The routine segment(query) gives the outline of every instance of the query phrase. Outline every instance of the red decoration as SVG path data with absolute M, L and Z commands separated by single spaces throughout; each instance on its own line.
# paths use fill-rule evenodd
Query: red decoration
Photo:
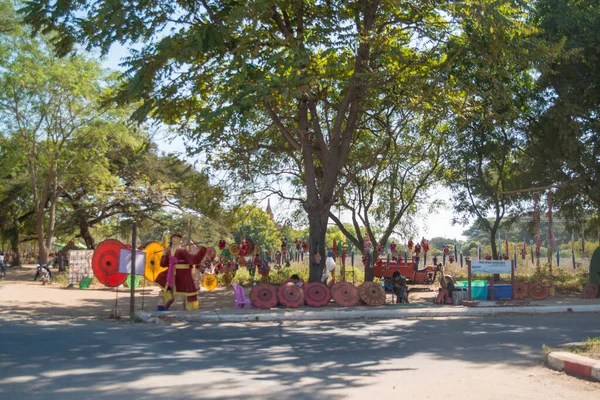
M 114 239 L 109 239 L 100 243 L 94 251 L 92 259 L 92 267 L 95 277 L 103 284 L 108 287 L 115 287 L 124 283 L 127 278 L 128 274 L 118 273 L 119 261 L 119 254 L 121 249 L 125 249 L 127 247 L 121 242 Z
M 429 251 L 429 247 L 428 240 L 427 240 L 423 238 L 421 242 L 421 246 L 424 253 L 427 253 Z
M 289 283 L 281 286 L 280 287 L 277 292 L 279 301 L 281 303 L 286 307 L 291 308 L 296 308 L 301 306 L 304 302 L 304 293 L 302 289 L 293 283 Z
M 521 300 L 525 299 L 528 295 L 528 289 L 527 284 L 520 282 L 515 282 L 514 293 L 514 298 L 517 300 Z
M 320 307 L 324 306 L 328 304 L 331 298 L 330 290 L 325 284 L 318 282 L 313 282 L 305 285 L 304 290 L 305 299 L 307 304 L 314 307 Z
M 331 289 L 331 295 L 335 302 L 340 305 L 346 307 L 353 306 L 357 304 L 360 298 L 358 290 L 355 286 L 348 282 L 339 282 L 334 285 Z
M 540 282 L 535 282 L 529 286 L 528 289 L 529 296 L 536 300 L 542 300 L 546 298 L 547 298 L 550 293 L 550 290 L 548 286 L 543 284 Z
M 409 239 L 408 244 L 408 249 L 411 250 L 413 249 L 414 244 L 412 240 L 413 239 Z
M 276 306 L 278 301 L 277 296 L 277 292 L 274 286 L 264 283 L 260 283 L 252 288 L 250 294 L 250 298 L 254 307 L 264 309 L 268 309 L 272 308 Z
M 417 244 L 414 247 L 414 251 L 417 256 L 421 253 L 421 245 Z
M 591 283 L 584 287 L 579 297 L 581 299 L 593 299 L 598 295 L 599 289 L 598 285 L 594 284 L 595 283 Z
M 223 239 L 221 239 L 218 244 L 218 248 L 221 250 L 224 250 L 226 248 L 227 244 L 225 240 Z
M 239 251 L 238 254 L 243 257 L 247 255 L 249 250 L 248 244 L 246 240 L 244 238 L 241 243 L 239 247 Z
M 444 246 L 443 251 L 444 254 L 449 254 L 450 252 L 449 246 Z
M 380 306 L 385 304 L 385 299 L 386 297 L 384 289 L 381 286 L 374 282 L 364 282 L 358 289 L 359 294 L 361 299 L 367 304 L 373 306 Z
M 453 263 L 454 261 L 454 257 L 455 256 L 451 255 L 449 257 L 449 263 Z

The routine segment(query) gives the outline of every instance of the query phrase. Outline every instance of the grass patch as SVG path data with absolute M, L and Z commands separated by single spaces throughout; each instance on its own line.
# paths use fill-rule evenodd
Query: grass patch
M 566 351 L 586 357 L 588 357 L 596 360 L 600 360 L 600 337 L 595 337 L 593 338 L 588 338 L 581 346 L 571 347 L 566 349 Z
M 291 263 L 290 267 L 282 267 L 279 271 L 272 269 L 269 276 L 271 284 L 278 285 L 295 274 L 296 274 L 305 281 L 308 281 L 309 275 L 309 269 L 307 265 L 303 263 Z M 244 286 L 252 286 L 255 281 L 260 282 L 262 276 L 256 272 L 253 278 L 250 275 L 246 267 L 241 267 L 236 273 L 231 283 L 238 284 Z M 346 269 L 345 275 L 346 281 L 352 282 L 353 279 L 355 284 L 360 284 L 364 282 L 364 271 L 357 267 L 346 266 L 345 271 Z M 336 282 L 340 280 L 340 272 L 341 268 L 339 265 L 335 271 Z M 225 286 L 222 280 L 222 273 L 217 278 L 220 286 Z

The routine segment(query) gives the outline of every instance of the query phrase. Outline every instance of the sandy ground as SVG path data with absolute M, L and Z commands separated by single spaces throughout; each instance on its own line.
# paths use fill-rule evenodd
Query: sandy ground
M 65 284 L 58 284 L 54 282 L 44 285 L 39 281 L 33 281 L 36 272 L 35 265 L 26 265 L 22 267 L 8 269 L 7 278 L 0 281 L 0 318 L 5 320 L 78 318 L 104 319 L 109 318 L 114 314 L 115 305 L 118 305 L 118 315 L 125 316 L 129 315 L 130 305 L 129 287 L 113 288 L 98 287 L 82 290 L 78 288 L 67 288 Z M 234 295 L 232 289 L 220 287 L 212 291 L 207 290 L 201 286 L 199 293 L 199 309 L 230 309 L 234 307 Z M 155 283 L 150 286 L 140 287 L 135 290 L 135 311 L 148 311 L 155 310 L 159 299 L 160 290 Z M 433 287 L 421 286 L 411 287 L 410 302 L 430 302 L 434 294 Z M 183 298 L 178 298 L 175 304 L 171 306 L 171 310 L 183 310 Z M 246 288 L 246 295 L 249 296 L 250 288 Z M 391 297 L 389 293 L 387 301 L 391 303 Z M 329 307 L 336 307 L 333 302 Z

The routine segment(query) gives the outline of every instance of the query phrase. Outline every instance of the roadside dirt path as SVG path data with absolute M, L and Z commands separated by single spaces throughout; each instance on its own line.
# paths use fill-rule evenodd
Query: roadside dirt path
M 52 282 L 44 286 L 40 281 L 33 281 L 36 271 L 35 265 L 26 265 L 8 269 L 7 279 L 0 281 L 0 319 L 7 320 L 54 319 L 77 318 L 106 319 L 113 315 L 115 304 L 118 304 L 118 315 L 125 316 L 129 315 L 130 300 L 129 287 L 116 288 L 94 287 L 84 290 L 77 288 L 66 288 L 66 285 Z M 230 309 L 234 307 L 234 295 L 232 289 L 220 287 L 211 292 L 202 287 L 199 294 L 199 306 L 201 310 Z M 144 288 L 140 287 L 135 290 L 135 311 L 148 311 L 155 310 L 159 299 L 160 290 L 157 285 L 153 284 Z M 422 286 L 411 287 L 410 301 L 416 303 L 430 302 L 434 295 L 434 291 L 428 291 L 429 287 Z M 177 311 L 183 309 L 183 300 L 178 298 L 171 309 Z M 391 295 L 387 294 L 387 303 L 391 302 Z M 246 288 L 247 297 L 251 288 Z M 57 273 L 53 268 L 52 273 Z M 329 306 L 335 307 L 333 303 Z

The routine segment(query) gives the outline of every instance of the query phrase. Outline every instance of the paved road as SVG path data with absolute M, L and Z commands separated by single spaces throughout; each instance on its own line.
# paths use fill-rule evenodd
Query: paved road
M 545 316 L 510 316 L 479 318 L 330 322 L 315 322 L 271 324 L 189 325 L 136 325 L 88 321 L 53 321 L 30 323 L 0 322 L 0 399 L 179 399 L 208 398 L 305 399 L 309 398 L 406 399 L 600 399 L 600 384 L 582 381 L 542 368 L 540 360 L 541 346 L 579 340 L 588 336 L 600 336 L 600 314 L 564 314 Z

